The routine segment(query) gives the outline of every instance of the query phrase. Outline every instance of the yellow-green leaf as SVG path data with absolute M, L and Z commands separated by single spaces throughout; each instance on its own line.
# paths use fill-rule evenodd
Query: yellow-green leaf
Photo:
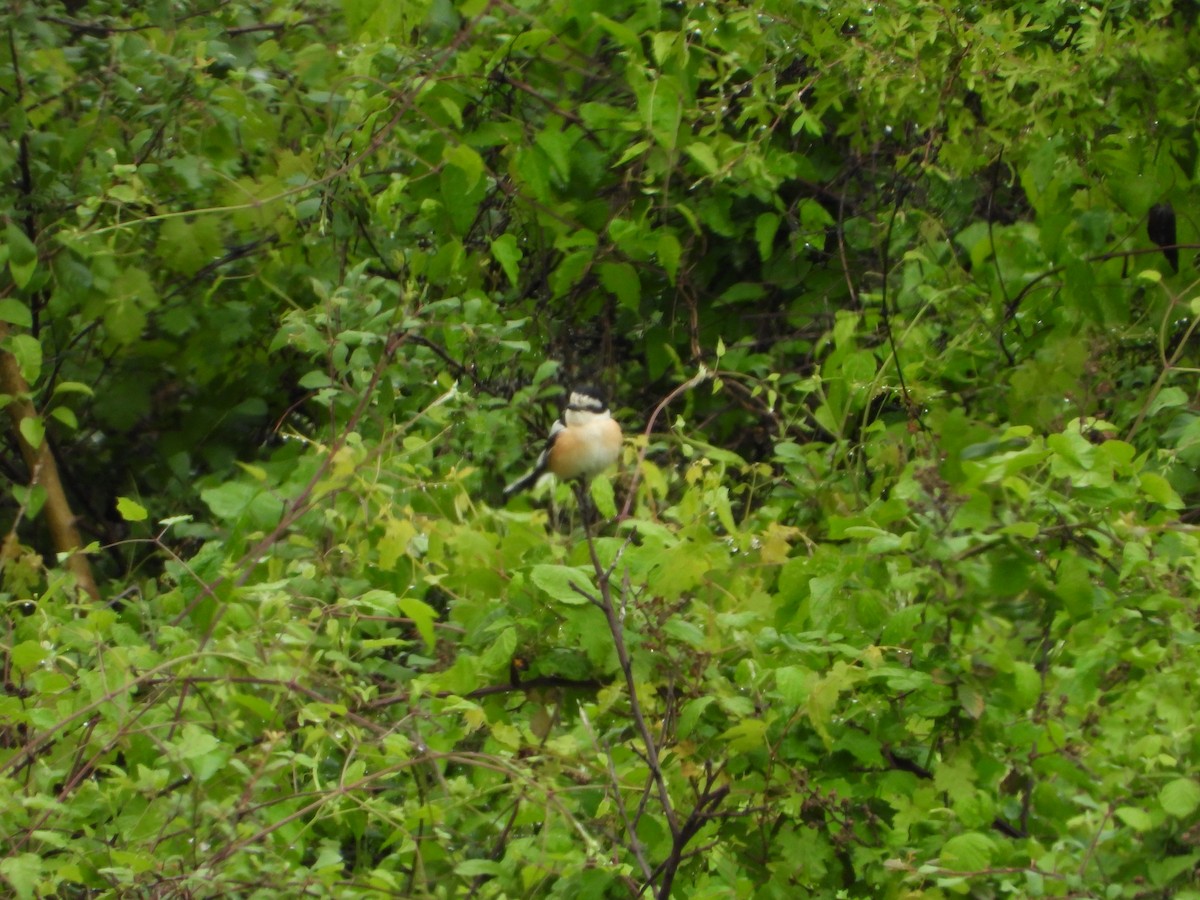
M 22 436 L 31 448 L 36 449 L 40 447 L 44 438 L 44 421 L 39 417 L 26 417 L 20 420 L 19 430 Z
M 436 644 L 436 638 L 434 626 L 437 616 L 436 610 L 421 600 L 414 597 L 400 597 L 398 603 L 399 608 L 404 615 L 412 619 L 418 632 L 424 640 L 429 651 L 433 650 Z
M 147 510 L 137 502 L 129 498 L 121 496 L 117 498 L 117 511 L 126 522 L 137 522 L 145 520 L 148 515 Z
M 671 285 L 675 285 L 682 251 L 681 244 L 674 234 L 668 231 L 663 231 L 659 236 L 657 246 L 657 255 Z
M 589 599 L 582 594 L 581 590 L 595 597 L 595 589 L 591 580 L 591 570 L 579 567 L 543 564 L 534 566 L 530 571 L 530 578 L 534 584 L 549 596 L 554 601 L 569 605 L 584 605 Z
M 1181 819 L 1189 817 L 1200 807 L 1200 784 L 1190 778 L 1177 778 L 1163 786 L 1159 793 L 1159 802 L 1163 809 L 1170 815 Z

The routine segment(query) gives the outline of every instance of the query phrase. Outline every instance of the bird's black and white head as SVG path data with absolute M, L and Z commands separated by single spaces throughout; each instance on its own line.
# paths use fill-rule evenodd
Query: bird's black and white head
M 566 407 L 563 414 L 563 422 L 569 426 L 582 426 L 598 418 L 609 418 L 609 411 L 603 392 L 591 386 L 580 386 L 570 390 Z

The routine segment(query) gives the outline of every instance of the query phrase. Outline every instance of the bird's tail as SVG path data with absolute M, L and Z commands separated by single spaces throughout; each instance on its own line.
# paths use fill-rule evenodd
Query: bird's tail
M 524 476 L 505 487 L 503 493 L 506 500 L 515 494 L 527 489 L 533 486 L 545 471 L 545 466 L 537 466 Z

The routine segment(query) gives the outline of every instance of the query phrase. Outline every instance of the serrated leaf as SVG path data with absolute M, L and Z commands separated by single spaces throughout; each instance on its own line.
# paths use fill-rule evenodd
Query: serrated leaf
M 589 250 L 572 252 L 561 260 L 549 277 L 548 282 L 554 297 L 561 297 L 579 282 L 589 267 L 593 259 L 593 252 Z
M 607 477 L 597 477 L 590 482 L 589 489 L 589 494 L 596 506 L 599 513 L 606 518 L 614 518 L 617 512 L 615 500 L 615 495 L 612 483 Z
M 210 753 L 217 749 L 220 745 L 219 739 L 207 730 L 197 725 L 188 723 L 184 726 L 178 740 L 174 746 L 177 752 L 181 758 L 193 760 Z
M 808 695 L 808 689 L 813 677 L 813 673 L 806 669 L 798 666 L 783 666 L 775 670 L 776 691 L 785 704 L 797 708 L 804 704 Z
M 627 263 L 604 263 L 597 267 L 601 283 L 607 291 L 617 298 L 619 305 L 635 312 L 638 308 L 641 297 L 641 286 L 639 277 L 635 268 Z
M 200 216 L 194 217 L 174 216 L 162 223 L 155 248 L 155 253 L 169 270 L 187 276 L 194 275 L 222 254 L 222 241 L 221 224 L 216 216 Z
M 34 853 L 22 853 L 9 856 L 0 861 L 0 874 L 10 885 L 18 899 L 33 898 L 43 871 L 42 857 Z
M 970 872 L 980 871 L 989 867 L 996 848 L 994 841 L 988 836 L 980 833 L 967 833 L 954 836 L 945 843 L 939 856 L 940 865 L 944 868 L 955 871 Z
M 747 752 L 761 748 L 765 743 L 767 723 L 760 719 L 745 718 L 725 731 L 720 737 L 727 742 L 729 750 L 733 752 Z
M 595 589 L 592 583 L 592 573 L 590 569 L 557 565 L 544 564 L 534 566 L 530 571 L 530 580 L 554 601 L 568 605 L 582 605 L 589 602 L 588 598 L 580 593 L 580 589 L 595 597 Z

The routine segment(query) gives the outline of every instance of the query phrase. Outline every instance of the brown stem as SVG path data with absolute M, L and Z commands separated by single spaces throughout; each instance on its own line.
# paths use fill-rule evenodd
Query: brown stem
M 630 713 L 644 749 L 642 756 L 650 772 L 650 780 L 646 787 L 647 794 L 655 788 L 671 837 L 671 848 L 667 856 L 647 876 L 637 896 L 654 888 L 654 880 L 659 879 L 655 896 L 659 900 L 668 900 L 676 874 L 684 859 L 687 846 L 706 823 L 717 814 L 716 810 L 729 794 L 730 786 L 716 784 L 720 773 L 708 768 L 706 782 L 690 812 L 682 822 L 670 794 L 661 760 L 660 749 L 647 721 L 637 694 L 632 658 L 624 638 L 623 611 L 619 609 L 612 587 L 612 577 L 624 549 L 632 539 L 632 534 L 607 567 L 602 564 L 595 543 L 591 519 L 586 513 L 583 518 L 584 533 L 592 566 L 596 576 L 596 595 L 576 587 L 578 592 L 600 608 L 605 616 L 629 695 Z M 630 820 L 619 798 L 616 803 L 626 821 L 631 851 L 644 872 L 648 865 L 635 830 L 642 809 Z M 587 488 L 576 483 L 574 493 L 582 510 L 587 500 Z M 615 770 L 611 770 L 615 792 L 620 794 Z
M 78 552 L 84 545 L 60 478 L 57 465 L 45 434 L 37 448 L 29 443 L 20 428 L 22 421 L 37 419 L 37 412 L 29 399 L 30 389 L 12 353 L 0 351 L 0 392 L 13 398 L 6 408 L 11 422 L 13 431 L 28 469 L 30 485 L 40 485 L 46 493 L 44 511 L 54 548 L 59 553 L 67 554 L 66 567 L 74 577 L 78 586 L 96 600 L 101 598 L 86 556 Z M 7 336 L 7 328 L 0 324 L 0 340 Z

